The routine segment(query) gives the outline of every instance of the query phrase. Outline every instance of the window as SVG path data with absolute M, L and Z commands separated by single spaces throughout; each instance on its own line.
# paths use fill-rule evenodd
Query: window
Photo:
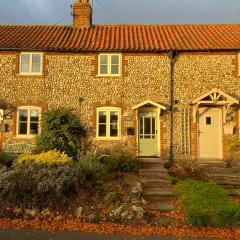
M 101 138 L 110 139 L 119 138 L 120 134 L 120 109 L 116 108 L 111 108 L 107 107 L 105 108 L 98 108 L 97 111 L 97 138 Z
M 120 76 L 121 74 L 121 55 L 119 54 L 100 54 L 99 57 L 99 70 L 98 74 L 101 76 Z
M 205 125 L 210 126 L 212 126 L 212 117 L 206 117 L 205 120 Z
M 34 75 L 41 75 L 42 73 L 42 53 L 21 53 L 20 58 L 20 74 L 22 74 L 29 75 L 27 74 Z
M 22 108 L 18 108 L 17 115 L 17 135 L 20 136 L 35 136 L 39 134 L 40 122 L 40 108 L 34 107 L 20 107 Z

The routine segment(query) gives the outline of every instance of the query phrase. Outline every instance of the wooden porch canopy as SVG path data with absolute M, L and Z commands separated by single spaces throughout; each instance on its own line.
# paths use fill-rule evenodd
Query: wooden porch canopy
M 151 106 L 152 108 L 152 106 L 157 108 L 161 110 L 166 110 L 166 107 L 158 103 L 154 102 L 150 100 L 147 100 L 143 102 L 136 105 L 131 108 L 134 110 L 136 110 L 142 107 L 147 106 Z
M 239 101 L 227 94 L 220 90 L 216 88 L 215 88 L 210 91 L 204 94 L 191 102 L 191 105 L 193 105 L 193 115 L 194 123 L 196 123 L 197 119 L 197 115 L 198 109 L 200 105 L 213 106 L 222 106 L 223 108 L 223 120 L 225 124 L 226 122 L 226 118 L 228 111 L 231 106 L 235 104 L 239 104 Z

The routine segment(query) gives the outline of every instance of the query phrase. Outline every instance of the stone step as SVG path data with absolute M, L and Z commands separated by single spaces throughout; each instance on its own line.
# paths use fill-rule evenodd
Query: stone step
M 158 172 L 167 174 L 167 170 L 166 169 L 161 167 L 157 168 L 153 167 L 147 167 L 149 168 L 144 168 L 140 169 L 140 173 L 143 172 L 154 172 L 152 173 Z
M 140 170 L 139 172 L 140 176 L 142 176 L 144 178 L 155 178 L 164 179 L 168 179 L 168 176 L 166 172 L 156 171 L 150 171 L 144 170 Z
M 171 203 L 170 205 L 169 201 L 154 201 L 149 204 L 149 208 L 152 210 L 156 210 L 164 212 L 170 212 L 176 209 L 175 208 Z
M 212 173 L 208 175 L 208 178 L 212 178 L 215 179 L 213 178 L 220 179 L 239 179 L 240 181 L 240 175 L 236 174 L 228 173 Z
M 164 169 L 167 170 L 163 167 L 165 166 L 161 163 L 144 163 L 142 167 L 144 169 Z
M 240 186 L 240 181 L 237 181 L 233 179 L 223 179 L 222 179 L 213 178 L 208 180 L 211 180 L 216 183 L 220 185 L 227 186 L 231 186 L 235 187 Z
M 222 161 L 223 162 L 219 162 L 205 163 L 201 163 L 200 161 L 200 166 L 204 168 L 216 168 L 214 167 L 226 168 L 227 167 L 227 163 Z
M 143 196 L 149 196 L 153 197 L 151 196 L 164 197 L 175 197 L 177 196 L 176 193 L 171 190 L 159 188 L 145 188 L 143 192 Z
M 232 190 L 228 190 L 229 195 L 234 196 L 238 196 L 236 197 L 240 196 L 240 189 L 230 189 Z
M 158 158 L 141 158 L 140 161 L 144 163 L 155 163 L 162 164 L 163 166 L 164 162 L 162 159 Z
M 210 167 L 212 168 L 205 168 L 205 171 L 210 174 L 212 173 L 216 173 L 229 174 L 236 174 L 236 176 L 239 172 L 239 170 L 238 169 L 228 168 L 222 168 L 218 167 L 214 168 Z
M 170 180 L 166 179 L 154 178 L 155 179 L 148 178 L 150 179 L 142 179 L 141 181 L 144 186 L 144 188 L 158 188 L 160 187 L 166 189 L 172 188 L 173 186 Z

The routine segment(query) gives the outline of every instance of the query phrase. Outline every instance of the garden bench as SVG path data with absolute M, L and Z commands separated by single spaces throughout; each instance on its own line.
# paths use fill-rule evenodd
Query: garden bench
M 9 153 L 17 154 L 26 153 L 30 153 L 34 151 L 36 147 L 37 146 L 33 144 L 21 143 L 15 143 L 13 144 L 6 144 L 4 148 L 4 152 Z

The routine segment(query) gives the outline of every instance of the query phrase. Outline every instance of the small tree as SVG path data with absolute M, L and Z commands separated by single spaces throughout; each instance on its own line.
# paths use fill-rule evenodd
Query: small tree
M 37 147 L 38 151 L 46 151 L 56 149 L 62 152 L 65 152 L 69 156 L 76 157 L 79 150 L 81 150 L 81 142 L 86 136 L 86 132 L 84 128 L 80 123 L 77 117 L 72 113 L 70 109 L 62 109 L 52 109 L 47 111 L 43 116 L 43 128 L 41 133 L 37 140 Z

